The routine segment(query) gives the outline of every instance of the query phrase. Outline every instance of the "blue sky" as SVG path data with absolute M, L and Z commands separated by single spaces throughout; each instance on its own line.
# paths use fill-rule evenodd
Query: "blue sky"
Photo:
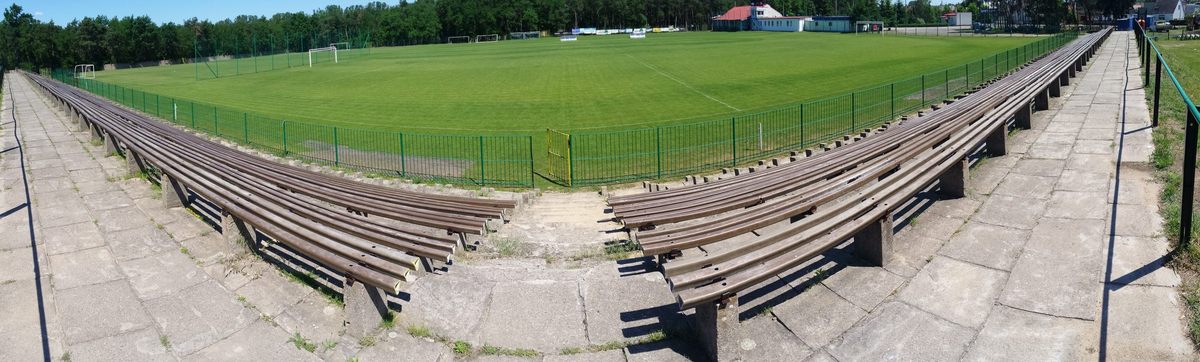
M 238 1 L 228 0 L 93 0 L 89 1 L 69 0 L 24 0 L 15 2 L 40 21 L 53 21 L 57 24 L 64 25 L 72 20 L 90 16 L 104 15 L 110 16 L 149 15 L 156 23 L 174 22 L 179 23 L 192 17 L 214 20 L 219 20 L 245 14 L 268 16 L 280 12 L 307 12 L 333 4 L 344 6 L 365 4 L 370 0 L 242 0 Z M 10 0 L 3 2 L 4 9 L 10 6 L 14 1 Z M 386 0 L 390 4 L 396 4 L 398 0 Z

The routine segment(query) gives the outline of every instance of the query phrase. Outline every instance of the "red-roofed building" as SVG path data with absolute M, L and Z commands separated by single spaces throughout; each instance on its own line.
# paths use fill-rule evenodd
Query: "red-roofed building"
M 768 4 L 757 5 L 739 6 L 732 8 L 722 15 L 713 18 L 711 22 L 711 28 L 715 31 L 767 30 L 776 31 L 789 31 L 784 29 L 796 29 L 791 31 L 801 31 L 803 27 L 803 21 L 808 17 L 786 17 Z M 774 24 L 769 26 L 765 24 Z

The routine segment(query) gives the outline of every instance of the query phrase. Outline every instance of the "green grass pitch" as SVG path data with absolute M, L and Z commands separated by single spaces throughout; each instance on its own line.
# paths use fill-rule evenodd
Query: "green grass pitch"
M 1038 38 L 910 37 L 816 33 L 701 33 L 651 34 L 641 41 L 618 35 L 582 37 L 577 42 L 561 42 L 556 38 L 492 43 L 376 48 L 367 56 L 348 57 L 339 62 L 197 81 L 192 64 L 99 72 L 97 79 L 139 90 L 198 101 L 275 118 L 367 129 L 469 134 L 505 133 L 538 134 L 547 128 L 578 130 L 674 124 L 748 114 L 783 105 L 840 94 L 962 64 L 1031 42 Z M 267 57 L 240 60 L 243 68 L 257 62 L 264 69 Z M 307 60 L 307 54 L 293 54 L 292 61 Z

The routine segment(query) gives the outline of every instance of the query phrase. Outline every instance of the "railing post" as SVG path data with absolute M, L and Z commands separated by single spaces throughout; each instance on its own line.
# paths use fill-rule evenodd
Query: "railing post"
M 806 143 L 805 137 L 804 124 L 804 105 L 802 102 L 800 105 L 800 143 L 801 147 L 804 147 Z M 894 109 L 894 98 L 893 100 L 893 111 Z M 894 110 L 893 113 L 894 115 Z
M 1146 41 L 1146 56 L 1144 59 L 1143 72 L 1145 76 L 1143 85 L 1148 85 L 1150 81 L 1149 76 L 1150 78 L 1150 73 L 1149 69 L 1150 63 L 1150 53 L 1153 49 L 1150 42 L 1149 38 L 1147 36 Z
M 923 73 L 921 76 L 921 103 L 922 107 L 926 104 L 925 93 L 925 76 Z
M 895 119 L 895 83 L 891 83 L 890 86 L 890 114 L 889 121 Z
M 1161 76 L 1163 59 L 1160 53 L 1156 57 L 1155 78 L 1154 97 L 1152 123 L 1152 127 L 1157 127 L 1159 118 L 1160 102 Z
M 1185 248 L 1190 245 L 1191 237 L 1194 194 L 1195 171 L 1196 165 L 1198 121 L 1195 117 L 1193 108 L 1185 106 L 1187 115 L 1187 121 L 1185 129 L 1185 138 L 1183 170 L 1183 187 L 1179 236 L 1181 245 Z

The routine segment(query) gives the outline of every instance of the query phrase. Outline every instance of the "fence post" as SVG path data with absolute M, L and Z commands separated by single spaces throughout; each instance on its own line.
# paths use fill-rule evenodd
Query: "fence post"
M 805 139 L 804 124 L 804 105 L 802 102 L 800 105 L 800 144 L 802 149 L 806 143 Z M 893 100 L 893 109 L 894 107 L 894 98 Z
M 921 76 L 921 104 L 922 108 L 926 103 L 925 94 L 925 76 L 923 73 Z
M 401 163 L 401 176 L 404 177 L 406 176 L 406 159 L 405 150 L 406 152 L 404 133 L 399 133 L 399 140 Z
M 890 83 L 890 114 L 889 121 L 895 119 L 895 83 Z
M 221 135 L 219 128 L 219 118 L 216 106 L 212 106 L 214 118 L 214 130 L 213 130 L 217 137 L 220 137 Z
M 535 183 L 536 177 L 535 167 L 534 162 L 534 158 L 532 143 L 532 136 L 527 136 L 527 141 L 529 160 L 530 178 L 529 187 L 533 187 Z
M 282 128 L 282 147 L 284 156 L 288 155 L 288 148 L 286 120 L 281 120 Z
M 479 136 L 479 153 L 480 175 L 480 181 L 482 185 L 486 186 L 486 179 L 484 153 L 484 136 Z
M 189 102 L 191 106 L 190 109 L 191 116 L 192 126 L 193 129 L 197 129 L 196 119 L 195 114 L 195 103 L 193 102 Z
M 1154 98 L 1152 122 L 1152 127 L 1157 127 L 1159 118 L 1159 110 L 1161 82 L 1161 75 L 1163 60 L 1161 54 L 1156 55 L 1155 79 Z
M 736 167 L 737 161 L 737 142 L 736 121 L 736 117 L 732 117 L 730 123 L 731 127 L 732 147 L 732 152 L 731 167 Z
M 851 123 L 850 134 L 857 128 L 856 123 L 856 96 L 854 92 L 851 92 L 851 105 L 850 109 L 851 117 Z
M 340 165 L 340 150 L 338 134 L 338 127 L 333 127 L 333 140 L 334 146 L 335 166 Z
M 657 178 L 660 179 L 662 178 L 662 168 L 663 162 L 661 140 L 661 127 L 656 127 L 656 141 L 657 163 Z
M 568 171 L 569 176 L 568 179 L 568 187 L 574 187 L 575 172 L 574 174 L 573 139 L 572 135 L 568 133 L 567 135 L 568 151 L 567 149 Z
M 948 99 L 950 95 L 950 91 L 948 73 L 949 73 L 948 68 L 945 71 L 944 75 L 945 83 L 945 88 L 944 99 Z
M 244 113 L 243 116 L 243 127 L 244 141 L 248 144 L 249 144 L 248 131 L 248 113 Z
M 1184 145 L 1185 158 L 1183 164 L 1183 187 L 1180 226 L 1179 234 L 1181 245 L 1190 245 L 1191 237 L 1194 195 L 1195 171 L 1196 164 L 1197 144 L 1198 121 L 1195 116 L 1194 111 L 1190 106 L 1185 106 L 1186 117 L 1187 121 L 1185 129 L 1185 147 Z

